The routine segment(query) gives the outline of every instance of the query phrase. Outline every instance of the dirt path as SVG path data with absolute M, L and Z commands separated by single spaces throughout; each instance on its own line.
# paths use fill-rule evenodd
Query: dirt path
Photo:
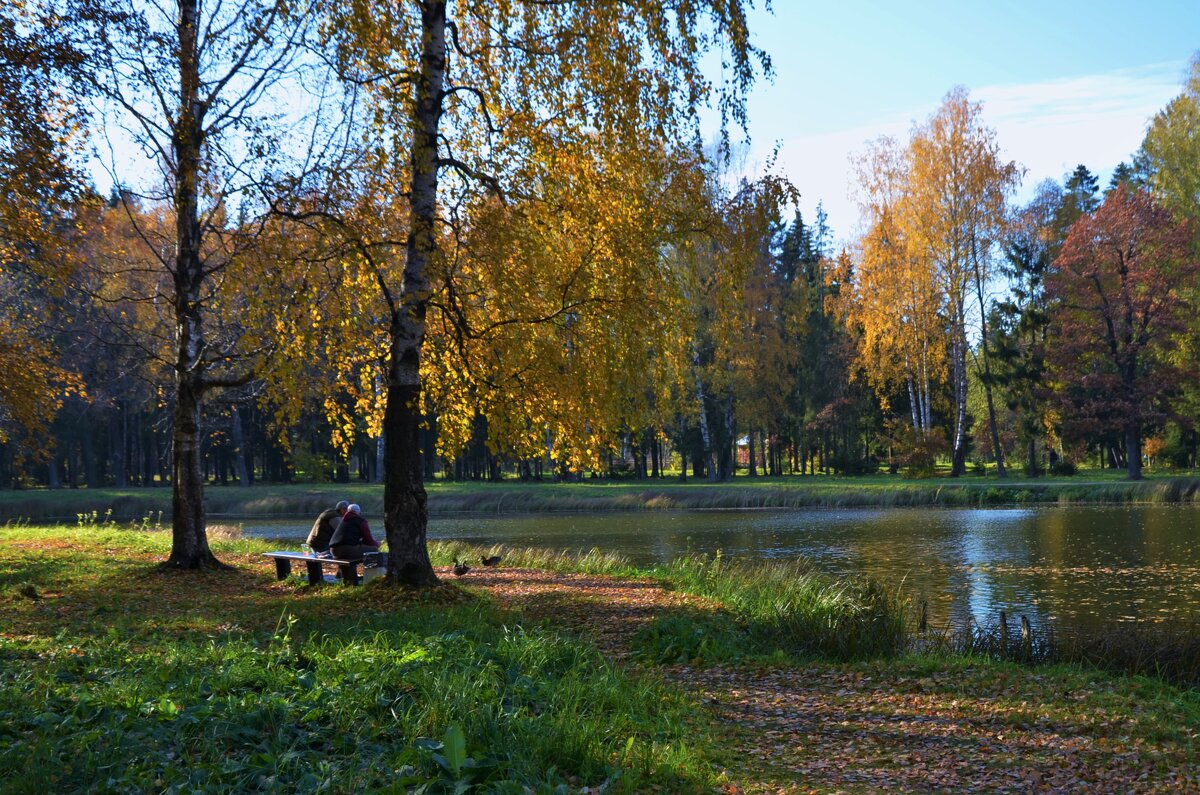
M 709 703 L 736 746 L 728 755 L 735 792 L 820 792 L 827 793 L 910 792 L 1091 793 L 1200 792 L 1200 764 L 1178 743 L 1146 744 L 1128 737 L 1130 726 L 1101 710 L 1070 707 L 1088 694 L 1062 693 L 1050 679 L 1025 671 L 1008 678 L 969 669 L 931 674 L 890 665 L 873 676 L 851 667 L 817 666 L 776 669 L 670 667 L 663 674 Z M 627 655 L 631 636 L 661 612 L 679 609 L 713 609 L 711 601 L 666 590 L 652 581 L 502 568 L 473 571 L 458 582 L 484 590 L 500 603 L 593 637 L 605 652 L 617 658 Z M 1195 747 L 1199 727 L 1191 727 L 1190 747 Z
M 713 609 L 716 605 L 710 600 L 666 590 L 654 581 L 621 579 L 600 575 L 574 574 L 531 569 L 479 568 L 458 579 L 458 584 L 485 589 L 490 597 L 500 605 L 516 609 L 533 618 L 548 620 L 593 639 L 606 654 L 618 658 L 624 658 L 629 652 L 629 641 L 636 632 L 667 609 Z M 438 569 L 439 578 L 449 581 L 457 580 L 448 569 Z

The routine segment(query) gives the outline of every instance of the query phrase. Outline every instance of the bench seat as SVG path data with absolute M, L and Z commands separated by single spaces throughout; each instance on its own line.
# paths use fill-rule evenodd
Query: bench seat
M 358 585 L 362 581 L 358 572 L 362 559 L 353 561 L 289 551 L 275 551 L 262 554 L 266 557 L 274 559 L 276 567 L 277 579 L 284 580 L 291 574 L 293 562 L 303 562 L 306 566 L 309 585 L 315 585 L 323 582 L 322 565 L 333 565 L 337 567 L 344 581 L 352 585 Z

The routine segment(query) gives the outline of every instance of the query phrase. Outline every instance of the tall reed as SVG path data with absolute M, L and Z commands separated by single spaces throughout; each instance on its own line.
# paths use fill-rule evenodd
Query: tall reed
M 725 558 L 720 555 L 688 555 L 654 571 L 682 591 L 715 599 L 738 621 L 758 653 L 777 650 L 840 659 L 886 656 L 902 650 L 906 644 L 905 603 L 897 592 L 891 592 L 872 580 L 838 579 L 815 570 L 811 563 L 801 560 L 780 561 Z

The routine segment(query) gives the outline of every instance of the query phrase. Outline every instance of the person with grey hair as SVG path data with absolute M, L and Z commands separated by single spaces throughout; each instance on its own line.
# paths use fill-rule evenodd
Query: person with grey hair
M 367 521 L 361 514 L 361 507 L 357 504 L 349 505 L 329 543 L 330 550 L 335 559 L 355 561 L 361 560 L 365 552 L 378 550 L 380 545 L 372 536 Z
M 335 507 L 324 511 L 318 516 L 306 540 L 306 544 L 316 553 L 327 553 L 330 547 L 332 539 L 343 517 L 350 505 L 346 500 L 337 503 Z

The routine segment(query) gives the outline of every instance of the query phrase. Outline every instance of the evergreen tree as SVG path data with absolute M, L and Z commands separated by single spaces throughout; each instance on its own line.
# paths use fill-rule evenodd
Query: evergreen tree
M 1026 475 L 1039 476 L 1038 442 L 1044 435 L 1044 421 L 1048 391 L 1044 383 L 1046 364 L 1045 342 L 1050 316 L 1046 303 L 1044 284 L 1051 262 L 1048 248 L 1035 229 L 1024 225 L 1004 245 L 1006 264 L 1003 271 L 1011 286 L 1011 296 L 996 304 L 991 325 L 993 354 L 997 363 L 992 377 L 1004 396 L 1007 407 L 1017 415 L 1021 437 L 1026 447 Z
M 1085 166 L 1080 164 L 1069 174 L 1064 177 L 1061 201 L 1053 217 L 1051 225 L 1052 235 L 1051 255 L 1056 255 L 1058 250 L 1064 242 L 1071 227 L 1079 218 L 1094 211 L 1100 203 L 1098 178 Z
M 1131 189 L 1140 189 L 1145 187 L 1149 184 L 1153 168 L 1149 159 L 1142 150 L 1134 154 L 1130 163 L 1122 162 L 1115 168 L 1108 186 L 1105 191 L 1106 196 L 1121 186 L 1125 186 Z

